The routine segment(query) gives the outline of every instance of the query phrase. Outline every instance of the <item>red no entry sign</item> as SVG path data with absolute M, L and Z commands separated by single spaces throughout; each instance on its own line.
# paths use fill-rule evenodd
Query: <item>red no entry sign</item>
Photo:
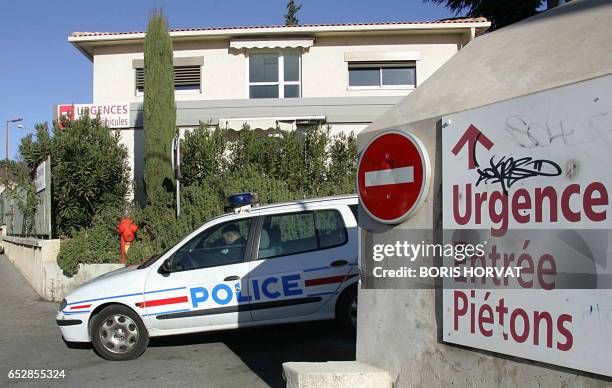
M 393 224 L 401 223 L 413 214 L 425 199 L 429 185 L 430 171 L 429 159 L 426 151 L 420 140 L 411 134 L 400 130 L 391 130 L 383 133 L 373 138 L 364 150 L 359 160 L 358 173 L 358 192 L 361 205 L 372 218 L 382 223 Z

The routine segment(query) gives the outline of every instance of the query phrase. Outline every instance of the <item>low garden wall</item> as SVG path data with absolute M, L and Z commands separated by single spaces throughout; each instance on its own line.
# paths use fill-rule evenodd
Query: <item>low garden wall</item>
M 100 264 L 79 264 L 78 273 L 72 276 L 66 276 L 57 263 L 57 257 L 60 246 L 60 239 L 46 240 L 8 236 L 2 236 L 2 243 L 6 257 L 13 263 L 34 289 L 43 299 L 51 301 L 59 301 L 72 290 L 83 283 L 102 274 L 124 266 L 118 263 Z

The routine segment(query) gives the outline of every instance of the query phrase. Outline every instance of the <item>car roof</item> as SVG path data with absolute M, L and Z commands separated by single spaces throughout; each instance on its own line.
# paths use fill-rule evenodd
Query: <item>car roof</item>
M 348 195 L 340 195 L 324 197 L 306 199 L 272 204 L 258 206 L 254 206 L 252 210 L 266 210 L 291 206 L 296 205 L 308 204 L 329 203 L 338 202 L 342 204 L 357 204 L 357 194 L 350 194 Z
M 340 205 L 349 206 L 358 204 L 358 198 L 356 194 L 351 194 L 347 195 L 340 195 L 325 197 L 313 198 L 293 201 L 259 206 L 253 206 L 251 210 L 241 213 L 228 212 L 209 219 L 185 238 L 191 238 L 198 233 L 201 233 L 204 229 L 220 223 L 239 218 L 245 218 L 262 215 L 261 213 L 268 214 L 272 213 L 273 214 L 276 209 L 280 213 L 285 208 L 293 209 L 297 208 L 301 205 L 307 204 L 311 205 L 313 204 L 332 205 Z
M 251 210 L 242 214 L 251 214 L 251 212 L 257 212 L 273 210 L 281 210 L 285 208 L 307 204 L 324 204 L 353 205 L 357 205 L 358 199 L 356 194 L 349 194 L 345 195 L 340 195 L 305 199 L 264 205 L 259 205 L 253 206 Z M 216 220 L 227 218 L 229 219 L 238 215 L 233 212 L 228 212 L 209 219 L 206 223 Z

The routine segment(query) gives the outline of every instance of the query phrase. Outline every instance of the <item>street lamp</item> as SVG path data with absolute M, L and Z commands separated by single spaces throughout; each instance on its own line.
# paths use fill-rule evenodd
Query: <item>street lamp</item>
M 4 171 L 5 169 L 5 175 L 8 179 L 8 164 L 9 160 L 8 153 L 9 146 L 8 145 L 8 136 L 9 124 L 18 122 L 23 121 L 23 118 L 16 118 L 18 119 L 7 120 L 6 122 L 5 143 L 5 149 L 6 155 L 5 166 Z
M 25 126 L 23 125 L 17 125 L 17 128 L 22 129 L 26 129 L 24 130 L 32 132 L 36 133 L 36 130 L 33 129 Z

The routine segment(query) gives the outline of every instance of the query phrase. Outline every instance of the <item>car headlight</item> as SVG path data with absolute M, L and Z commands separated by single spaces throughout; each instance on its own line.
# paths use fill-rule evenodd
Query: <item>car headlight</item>
M 59 307 L 59 311 L 62 311 L 67 305 L 68 304 L 66 299 L 64 298 L 60 303 Z

